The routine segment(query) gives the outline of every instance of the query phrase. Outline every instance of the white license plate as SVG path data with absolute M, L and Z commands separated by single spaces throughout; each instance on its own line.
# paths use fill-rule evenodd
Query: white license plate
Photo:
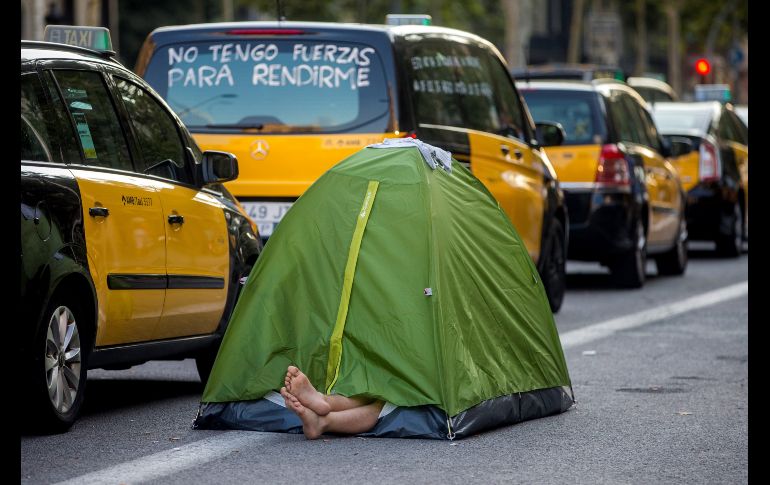
M 286 213 L 292 207 L 292 202 L 243 202 L 242 200 L 241 204 L 247 212 L 249 216 L 258 226 L 258 230 L 261 237 L 265 238 L 270 236 L 277 225 Z

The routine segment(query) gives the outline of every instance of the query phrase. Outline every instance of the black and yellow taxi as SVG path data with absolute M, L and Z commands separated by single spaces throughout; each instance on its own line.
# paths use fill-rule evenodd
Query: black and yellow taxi
M 468 32 L 428 25 L 380 25 L 260 21 L 161 27 L 149 34 L 140 52 L 135 71 L 149 82 L 179 115 L 202 147 L 234 152 L 241 162 L 241 176 L 227 185 L 257 222 L 262 236 L 267 238 L 292 203 L 325 171 L 359 149 L 386 138 L 410 136 L 450 151 L 459 162 L 466 164 L 498 200 L 520 234 L 543 279 L 553 309 L 558 311 L 564 294 L 567 215 L 553 169 L 542 149 L 543 142 L 558 143 L 561 133 L 554 124 L 536 128 L 499 52 L 490 42 Z M 468 236 L 483 238 L 483 233 Z
M 667 83 L 658 79 L 646 77 L 628 77 L 625 82 L 642 96 L 648 104 L 652 105 L 658 102 L 679 102 L 678 96 L 671 86 Z
M 263 247 L 255 226 L 222 183 L 238 177 L 237 159 L 229 153 L 200 150 L 180 120 L 148 84 L 114 59 L 107 29 L 48 26 L 45 42 L 21 41 L 21 207 L 21 293 L 22 331 L 21 352 L 26 411 L 33 413 L 35 424 L 49 430 L 66 430 L 75 420 L 84 398 L 87 368 L 125 368 L 153 359 L 196 358 L 201 378 L 206 378 L 242 284 Z
M 673 143 L 661 137 L 642 97 L 634 90 L 621 81 L 606 79 L 587 82 L 549 81 L 520 82 L 519 86 L 534 118 L 559 122 L 565 130 L 567 140 L 560 146 L 547 148 L 548 155 L 558 175 L 566 198 L 570 222 L 569 258 L 578 260 L 597 261 L 609 267 L 612 276 L 618 286 L 635 288 L 644 285 L 647 254 L 655 257 L 658 273 L 678 275 L 685 273 L 687 262 L 687 232 L 685 216 L 686 200 L 677 170 L 669 158 L 684 155 L 691 149 L 686 140 Z
M 713 241 L 719 254 L 729 257 L 738 257 L 748 236 L 748 129 L 731 104 L 714 101 L 680 103 L 656 103 L 653 109 L 653 115 L 661 133 L 667 137 L 684 137 L 692 143 L 693 151 L 686 157 L 682 157 L 677 164 L 688 199 L 687 214 L 688 233 L 691 239 Z

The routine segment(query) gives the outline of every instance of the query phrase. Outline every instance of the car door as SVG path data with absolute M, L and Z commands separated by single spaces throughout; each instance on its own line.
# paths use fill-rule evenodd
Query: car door
M 661 144 L 661 139 L 650 113 L 644 108 L 640 106 L 638 110 L 647 138 L 648 145 L 656 154 L 654 165 L 661 176 L 657 182 L 661 188 L 661 192 L 658 205 L 660 241 L 665 244 L 673 242 L 679 235 L 679 226 L 684 217 L 684 208 L 683 193 L 679 171 L 675 164 L 669 159 L 662 155 L 663 148 Z
M 72 138 L 77 139 L 79 150 L 76 159 L 65 160 L 77 181 L 82 201 L 83 221 L 90 272 L 96 288 L 98 303 L 96 346 L 114 345 L 150 340 L 160 319 L 166 291 L 166 237 L 159 193 L 154 184 L 136 175 L 125 135 L 102 72 L 83 63 L 62 63 L 50 72 L 55 108 L 65 112 Z
M 138 171 L 153 181 L 157 189 L 163 213 L 166 247 L 166 270 L 168 278 L 168 287 L 161 317 L 153 337 L 160 339 L 212 333 L 217 327 L 223 314 L 227 297 L 230 263 L 227 223 L 222 204 L 213 196 L 194 184 L 192 159 L 180 134 L 177 121 L 160 101 L 143 86 L 124 75 L 114 74 L 112 79 L 127 114 L 138 150 L 137 161 Z
M 678 192 L 675 188 L 677 183 L 675 171 L 669 162 L 662 157 L 657 140 L 652 139 L 649 130 L 646 126 L 646 118 L 642 104 L 622 90 L 618 95 L 627 115 L 633 138 L 633 148 L 634 154 L 642 159 L 644 168 L 649 207 L 648 234 L 647 239 L 649 247 L 658 244 L 666 244 L 674 240 L 678 226 L 680 208 L 678 204 L 679 198 Z
M 525 140 L 529 138 L 519 97 L 503 64 L 487 49 L 469 42 L 467 38 L 455 39 L 451 37 L 431 38 L 415 36 L 415 40 L 405 43 L 403 53 L 406 84 L 419 134 L 424 141 L 438 145 L 450 151 L 461 163 L 468 163 L 470 170 L 490 191 L 516 228 L 534 261 L 539 258 L 544 204 L 543 185 L 544 166 L 539 158 L 533 156 L 531 149 Z
M 732 135 L 728 140 L 729 146 L 733 149 L 740 176 L 740 182 L 744 192 L 744 217 L 747 224 L 748 222 L 748 128 L 732 110 L 724 109 L 723 117 L 727 116 L 733 128 Z
M 546 169 L 539 151 L 535 153 L 528 143 L 532 136 L 525 120 L 522 102 L 504 65 L 488 51 L 471 45 L 459 46 L 463 56 L 479 59 L 479 69 L 470 63 L 462 72 L 466 84 L 480 86 L 478 95 L 471 93 L 461 97 L 461 102 L 469 124 L 469 139 L 471 150 L 471 170 L 491 192 L 518 231 L 533 261 L 537 263 L 540 254 L 543 223 L 544 201 L 544 174 Z

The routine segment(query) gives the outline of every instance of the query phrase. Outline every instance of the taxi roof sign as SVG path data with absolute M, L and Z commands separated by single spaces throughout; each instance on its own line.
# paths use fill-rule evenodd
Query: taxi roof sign
M 432 21 L 432 16 L 425 14 L 386 14 L 386 25 L 431 25 Z
M 113 53 L 112 44 L 109 29 L 102 27 L 82 26 L 60 25 L 47 25 L 44 34 L 44 41 L 65 44 L 87 48 L 94 50 Z

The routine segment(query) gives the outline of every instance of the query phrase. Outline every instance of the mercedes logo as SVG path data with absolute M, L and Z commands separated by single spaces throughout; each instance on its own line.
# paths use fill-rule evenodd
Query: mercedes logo
M 251 145 L 250 153 L 252 158 L 256 160 L 262 160 L 266 158 L 268 154 L 269 150 L 269 146 L 267 142 L 263 140 L 255 140 Z

